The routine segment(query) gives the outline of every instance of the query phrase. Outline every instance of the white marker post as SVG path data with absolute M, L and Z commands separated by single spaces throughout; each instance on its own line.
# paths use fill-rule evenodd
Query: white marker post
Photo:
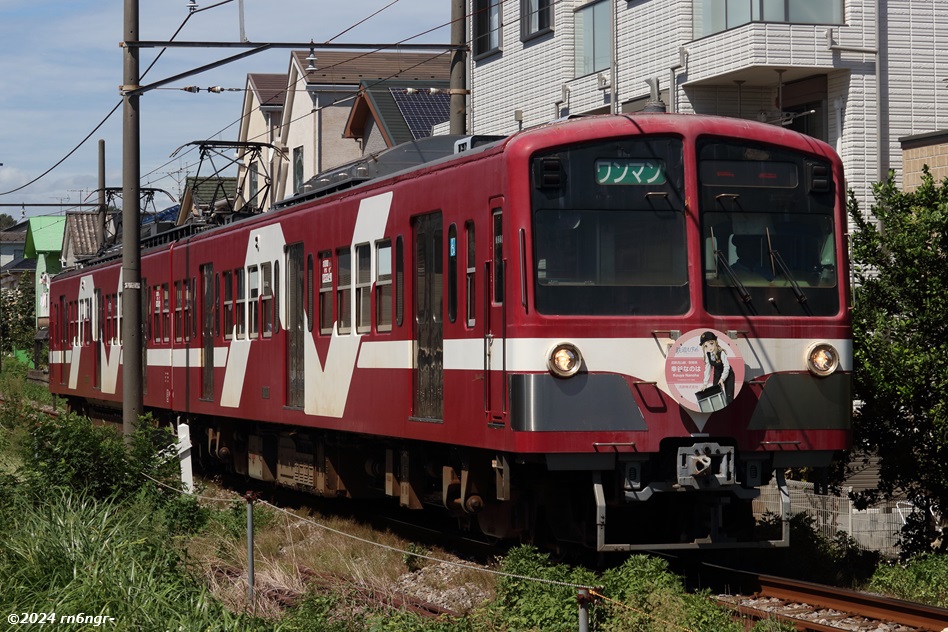
M 191 462 L 191 447 L 189 427 L 188 424 L 180 423 L 177 428 L 178 440 L 178 453 L 181 471 L 181 480 L 185 491 L 190 494 L 194 494 L 193 476 Z

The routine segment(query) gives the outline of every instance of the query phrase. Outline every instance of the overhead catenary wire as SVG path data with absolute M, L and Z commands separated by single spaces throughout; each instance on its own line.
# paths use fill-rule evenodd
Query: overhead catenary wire
M 75 146 L 59 160 L 39 175 L 22 185 L 7 191 L 0 192 L 0 196 L 8 195 L 22 190 L 43 179 L 61 165 L 77 151 L 107 122 L 118 108 L 123 105 L 123 101 L 119 101 L 99 123 Z M 191 10 L 168 41 L 173 41 L 186 24 L 192 15 L 233 2 L 233 0 L 224 0 L 203 8 Z M 354 24 L 341 31 L 326 42 L 330 42 L 347 32 L 360 25 L 397 3 L 400 0 L 393 1 Z M 399 43 L 407 42 L 444 27 L 444 25 L 439 25 L 403 40 Z M 150 71 L 166 49 L 163 48 L 148 67 L 141 75 L 141 79 Z M 158 170 L 153 170 L 146 174 L 144 178 Z M 224 128 L 219 134 L 229 128 L 232 124 Z M 166 163 L 160 169 L 171 163 Z

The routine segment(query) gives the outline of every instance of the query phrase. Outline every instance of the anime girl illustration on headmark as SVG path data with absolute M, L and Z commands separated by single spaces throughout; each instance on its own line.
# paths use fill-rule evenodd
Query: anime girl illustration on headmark
M 723 389 L 727 404 L 734 400 L 734 374 L 730 366 L 727 353 L 720 345 L 714 332 L 706 331 L 700 337 L 699 342 L 704 355 L 705 367 L 702 390 L 715 386 L 719 386 Z

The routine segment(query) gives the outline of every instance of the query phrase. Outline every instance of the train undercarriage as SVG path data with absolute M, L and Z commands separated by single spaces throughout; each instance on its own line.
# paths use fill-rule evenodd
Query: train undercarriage
M 734 448 L 705 439 L 698 443 L 669 442 L 659 453 L 647 455 L 611 455 L 609 467 L 592 466 L 587 454 L 549 460 L 541 455 L 515 455 L 411 441 L 396 441 L 348 433 L 274 426 L 265 423 L 201 420 L 191 421 L 191 439 L 203 468 L 209 471 L 219 470 L 327 498 L 372 499 L 408 510 L 442 511 L 456 519 L 459 530 L 475 532 L 494 540 L 530 542 L 545 548 L 575 547 L 602 552 L 646 550 L 787 546 L 789 539 L 789 495 L 778 471 L 778 487 L 782 492 L 782 532 L 773 539 L 761 538 L 756 530 L 751 501 L 760 494 L 756 486 L 743 486 L 738 479 L 766 484 L 767 461 L 739 462 Z

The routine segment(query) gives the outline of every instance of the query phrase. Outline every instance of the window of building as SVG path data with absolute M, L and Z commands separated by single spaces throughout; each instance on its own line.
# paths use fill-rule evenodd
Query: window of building
M 259 182 L 258 165 L 256 162 L 252 162 L 249 167 L 249 203 L 253 206 L 262 206 L 261 202 L 256 199 L 259 191 Z
M 304 157 L 303 155 L 304 149 L 302 145 L 293 149 L 293 189 L 294 193 L 298 193 L 301 189 L 303 183 L 304 173 Z
M 377 331 L 390 331 L 392 327 L 392 250 L 391 241 L 387 239 L 376 243 L 376 255 L 377 259 L 375 289 L 376 297 Z
M 575 76 L 579 77 L 607 69 L 611 66 L 613 36 L 610 12 L 610 6 L 608 2 L 599 1 L 585 5 L 576 11 L 574 15 L 574 26 Z
M 843 0 L 695 0 L 693 4 L 693 34 L 695 39 L 754 22 L 843 25 Z
M 552 0 L 521 0 L 521 39 L 526 40 L 546 33 L 552 31 L 553 21 L 553 4 Z
M 474 0 L 473 31 L 473 50 L 475 58 L 500 50 L 501 42 L 501 14 L 502 4 L 501 0 Z

